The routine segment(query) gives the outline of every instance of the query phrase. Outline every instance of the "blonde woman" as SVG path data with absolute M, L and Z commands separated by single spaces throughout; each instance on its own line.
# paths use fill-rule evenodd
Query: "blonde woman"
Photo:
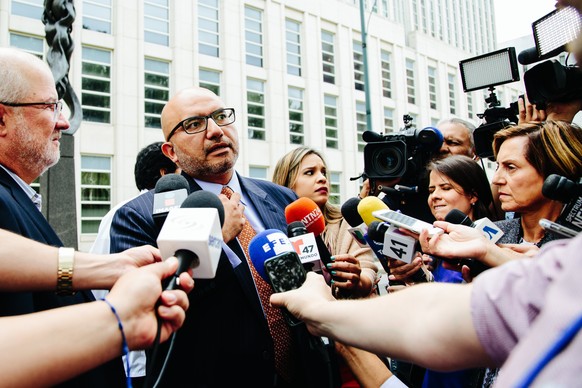
M 334 260 L 327 268 L 332 280 L 332 288 L 336 289 L 339 296 L 364 297 L 373 292 L 376 283 L 377 267 L 374 263 L 373 254 L 370 249 L 360 247 L 347 230 L 349 226 L 343 219 L 339 208 L 329 202 L 330 185 L 327 176 L 327 167 L 321 154 L 315 150 L 307 147 L 299 147 L 286 154 L 278 162 L 273 173 L 273 182 L 292 189 L 300 197 L 306 197 L 311 199 L 321 208 L 326 224 L 322 237 Z

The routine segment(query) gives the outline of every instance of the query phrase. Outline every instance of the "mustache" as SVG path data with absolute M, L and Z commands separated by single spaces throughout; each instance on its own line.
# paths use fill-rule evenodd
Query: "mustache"
M 229 141 L 221 140 L 219 141 L 213 142 L 213 143 L 205 147 L 205 150 L 206 154 L 210 153 L 215 150 L 219 148 L 223 148 L 227 147 L 228 148 L 233 149 L 233 143 Z

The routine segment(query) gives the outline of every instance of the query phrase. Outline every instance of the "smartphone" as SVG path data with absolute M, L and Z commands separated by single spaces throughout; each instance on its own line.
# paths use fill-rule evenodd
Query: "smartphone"
M 292 251 L 281 254 L 269 259 L 264 262 L 265 271 L 275 292 L 283 292 L 299 288 L 304 282 L 306 278 L 306 272 L 296 252 Z M 290 326 L 295 326 L 303 323 L 286 310 L 284 310 L 284 316 Z
M 569 228 L 552 221 L 543 218 L 539 220 L 539 225 L 545 229 L 553 232 L 562 236 L 569 238 L 576 237 L 579 233 L 574 230 Z
M 378 218 L 389 223 L 394 226 L 406 229 L 415 233 L 420 234 L 423 229 L 427 229 L 430 237 L 444 232 L 441 228 L 435 227 L 431 224 L 392 210 L 376 210 L 372 214 Z

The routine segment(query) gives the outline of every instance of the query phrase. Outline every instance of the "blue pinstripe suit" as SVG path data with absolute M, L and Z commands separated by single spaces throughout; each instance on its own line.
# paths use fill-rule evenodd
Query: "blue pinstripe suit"
M 0 167 L 0 228 L 7 230 L 39 242 L 58 247 L 63 246 L 62 242 L 44 217 L 10 175 Z M 54 292 L 18 292 L 12 293 L 0 292 L 0 316 L 7 316 L 25 314 L 94 300 L 90 291 L 81 291 L 70 297 L 57 296 Z M 125 383 L 124 373 L 120 358 L 119 358 L 69 381 L 61 386 L 66 387 L 123 387 Z M 55 258 L 47 257 L 46 260 L 55 260 Z
M 214 387 L 239 386 L 266 387 L 273 386 L 275 375 L 273 356 L 273 345 L 247 263 L 237 242 L 233 240 L 227 245 L 241 257 L 241 263 L 234 270 L 223 251 L 220 259 L 216 277 L 208 280 L 196 280 L 195 288 L 190 295 L 190 306 L 184 326 L 178 331 L 175 347 L 163 380 L 163 386 Z M 118 252 L 131 247 L 144 244 L 156 245 L 157 230 L 152 216 L 153 200 L 153 190 L 129 202 L 117 211 L 111 227 L 111 252 Z M 284 208 L 298 197 L 290 190 L 269 182 L 239 176 L 240 183 L 254 206 L 265 227 L 286 231 Z M 182 173 L 189 180 L 191 193 L 201 189 L 192 178 Z

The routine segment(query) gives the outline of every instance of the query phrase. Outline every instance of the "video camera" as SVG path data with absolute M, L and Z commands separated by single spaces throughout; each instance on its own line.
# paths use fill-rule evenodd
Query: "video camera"
M 522 51 L 517 59 L 514 46 L 464 60 L 459 62 L 464 92 L 488 88 L 490 95 L 485 100 L 488 104 L 488 108 L 477 116 L 485 121 L 473 132 L 476 154 L 482 158 L 493 158 L 492 142 L 494 134 L 501 129 L 517 123 L 519 114 L 517 101 L 511 103 L 508 108 L 501 108 L 494 91 L 496 86 L 520 80 L 518 64 L 528 65 L 560 54 L 568 43 L 575 39 L 581 30 L 582 22 L 578 13 L 571 7 L 553 10 L 547 15 L 532 23 L 536 47 Z M 538 64 L 524 73 L 524 84 L 529 101 L 539 109 L 546 109 L 547 102 L 567 102 L 582 96 L 582 74 L 577 66 L 564 66 L 557 61 L 552 60 Z
M 385 200 L 392 209 L 406 209 L 409 205 L 415 209 L 420 206 L 413 205 L 418 202 L 417 197 L 422 197 L 421 192 L 425 191 L 426 182 L 421 181 L 425 174 L 425 166 L 435 155 L 441 147 L 443 140 L 442 134 L 438 129 L 430 127 L 419 129 L 413 127 L 411 115 L 404 115 L 404 127 L 398 133 L 390 134 L 381 134 L 371 131 L 364 131 L 363 140 L 367 142 L 364 148 L 364 170 L 363 177 L 369 179 L 371 195 L 377 195 L 383 191 L 387 196 Z
M 408 115 L 403 116 L 405 126 L 401 129 L 399 133 L 383 135 L 372 131 L 363 132 L 363 138 L 367 143 L 364 148 L 364 173 L 369 179 L 390 180 L 401 177 L 400 182 L 410 182 L 419 172 L 440 148 L 444 138 L 437 128 L 427 127 L 420 130 L 412 126 L 412 117 Z

